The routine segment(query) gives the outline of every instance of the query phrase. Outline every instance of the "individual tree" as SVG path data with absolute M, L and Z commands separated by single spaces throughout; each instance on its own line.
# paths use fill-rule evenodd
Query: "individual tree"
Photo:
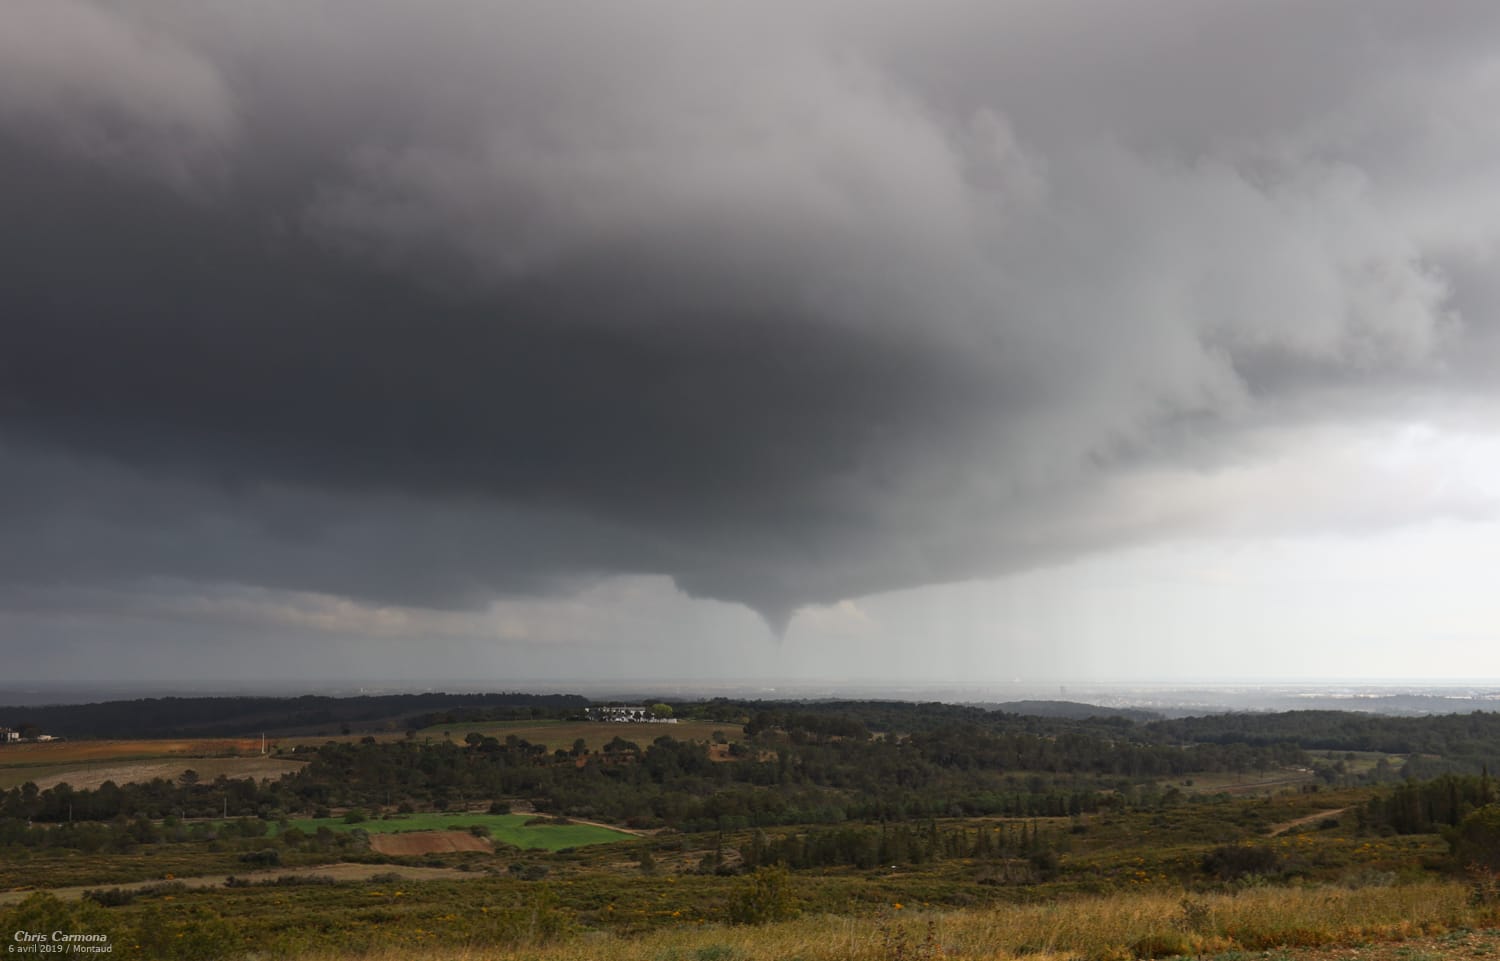
M 1491 870 L 1500 870 L 1500 804 L 1490 804 L 1468 814 L 1449 837 L 1450 846 L 1460 865 L 1469 866 L 1475 865 Z

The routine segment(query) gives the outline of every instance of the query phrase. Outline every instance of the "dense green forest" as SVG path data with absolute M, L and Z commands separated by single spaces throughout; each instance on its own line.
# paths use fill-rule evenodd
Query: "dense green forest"
M 494 717 L 549 717 L 582 712 L 590 702 L 580 695 L 508 693 L 476 694 L 425 693 L 350 697 L 311 695 L 296 697 L 165 697 L 71 705 L 0 707 L 0 723 L 19 730 L 32 729 L 53 735 L 80 738 L 242 737 L 263 731 L 277 733 L 320 729 L 329 734 L 346 726 L 362 727 L 462 707 L 487 712 Z
M 1145 735 L 1178 743 L 1203 743 L 1256 745 L 1293 744 L 1308 751 L 1365 751 L 1408 756 L 1404 776 L 1431 777 L 1444 773 L 1480 773 L 1481 768 L 1500 769 L 1500 713 L 1479 711 L 1465 714 L 1400 717 L 1340 711 L 1296 711 L 1275 713 L 1224 714 L 1159 721 L 1144 725 Z

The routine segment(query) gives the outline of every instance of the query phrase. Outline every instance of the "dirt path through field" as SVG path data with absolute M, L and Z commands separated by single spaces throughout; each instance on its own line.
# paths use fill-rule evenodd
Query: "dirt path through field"
M 231 876 L 253 882 L 272 880 L 285 876 L 326 876 L 342 882 L 366 881 L 378 875 L 396 875 L 411 881 L 486 877 L 483 873 L 462 871 L 455 869 L 379 864 L 340 863 L 324 865 L 293 867 L 238 873 Z M 103 884 L 47 889 L 39 889 L 63 899 L 76 900 L 88 889 L 119 889 L 136 890 L 163 883 L 157 880 L 116 884 Z M 230 874 L 174 878 L 191 888 L 223 887 Z M 31 895 L 35 890 L 0 891 L 0 906 L 16 903 Z
M 1274 837 L 1301 826 L 1328 818 L 1337 818 L 1350 808 L 1342 808 L 1316 812 L 1312 814 L 1279 824 L 1271 828 L 1267 835 L 1269 837 Z
M 592 826 L 606 829 L 638 837 L 652 837 L 660 833 L 660 829 L 635 829 L 607 823 L 587 820 L 571 817 L 567 817 L 567 821 L 574 824 Z
M 660 829 L 636 829 L 608 823 L 582 819 L 565 815 L 565 820 L 574 824 L 592 826 L 643 838 L 656 836 L 661 833 Z M 523 800 L 518 799 L 510 802 L 510 812 L 517 814 L 531 814 L 539 816 L 549 816 L 539 814 L 531 803 Z

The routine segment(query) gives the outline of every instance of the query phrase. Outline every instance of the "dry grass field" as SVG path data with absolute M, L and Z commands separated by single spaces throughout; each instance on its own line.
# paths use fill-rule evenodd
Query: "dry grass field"
M 110 779 L 118 783 L 162 777 L 176 777 L 189 767 L 210 780 L 222 773 L 232 777 L 275 777 L 295 768 L 295 763 L 261 758 L 259 739 L 182 739 L 178 740 L 97 740 L 10 744 L 0 747 L 0 789 L 8 789 L 32 780 L 43 789 L 65 781 L 76 788 L 95 787 Z
M 9 744 L 0 749 L 0 765 L 9 766 L 20 764 L 52 764 L 176 756 L 192 756 L 203 757 L 260 754 L 259 739 L 242 739 L 184 739 L 86 740 Z
M 13 786 L 7 782 L 23 783 L 29 779 L 42 791 L 62 783 L 67 783 L 75 789 L 95 789 L 109 780 L 118 785 L 148 781 L 158 778 L 175 780 L 191 768 L 203 781 L 211 781 L 221 776 L 232 778 L 277 778 L 300 769 L 304 762 L 256 756 L 252 757 L 183 758 L 135 762 L 127 764 L 105 764 L 50 766 L 43 772 L 24 768 L 11 769 L 0 772 L 0 787 Z
M 1206 961 L 1332 961 L 1436 961 L 1441 958 L 1494 957 L 1500 950 L 1496 910 L 1471 906 L 1462 884 L 1427 883 L 1358 890 L 1327 886 L 1249 890 L 1232 895 L 1193 895 L 1164 891 L 948 911 L 931 910 L 912 903 L 893 902 L 876 918 L 818 915 L 764 925 L 679 925 L 628 938 L 605 935 L 501 946 L 477 944 L 467 949 L 410 947 L 359 954 L 368 961 L 521 961 L 580 961 L 605 957 L 622 961 L 690 961 L 707 958 L 740 961 L 911 961 L 942 958 L 951 961 L 1074 961 L 1129 961 L 1136 958 L 1189 957 Z M 343 961 L 349 954 L 310 952 L 301 961 Z

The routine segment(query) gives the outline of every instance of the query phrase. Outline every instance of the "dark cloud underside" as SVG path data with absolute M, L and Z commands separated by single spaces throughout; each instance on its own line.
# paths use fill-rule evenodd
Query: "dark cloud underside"
M 22 2 L 7 9 L 0 92 L 0 447 L 9 461 L 1 577 L 28 586 L 175 578 L 327 592 L 366 600 L 452 606 L 619 573 L 668 573 L 689 591 L 750 604 L 778 623 L 800 604 L 1003 571 L 1163 532 L 1152 519 L 1111 516 L 1113 481 L 1150 465 L 1230 457 L 1240 428 L 1305 412 L 1325 395 L 1362 412 L 1403 391 L 1476 390 L 1494 291 L 1485 285 L 1498 212 L 1453 200 L 1495 179 L 1496 142 L 1482 118 L 1495 81 L 1474 41 L 1492 10 L 1458 5 L 1415 21 L 1402 7 L 1134 5 L 759 6 L 753 14 L 674 4 L 629 13 L 598 4 L 591 19 L 478 5 L 223 6 Z

